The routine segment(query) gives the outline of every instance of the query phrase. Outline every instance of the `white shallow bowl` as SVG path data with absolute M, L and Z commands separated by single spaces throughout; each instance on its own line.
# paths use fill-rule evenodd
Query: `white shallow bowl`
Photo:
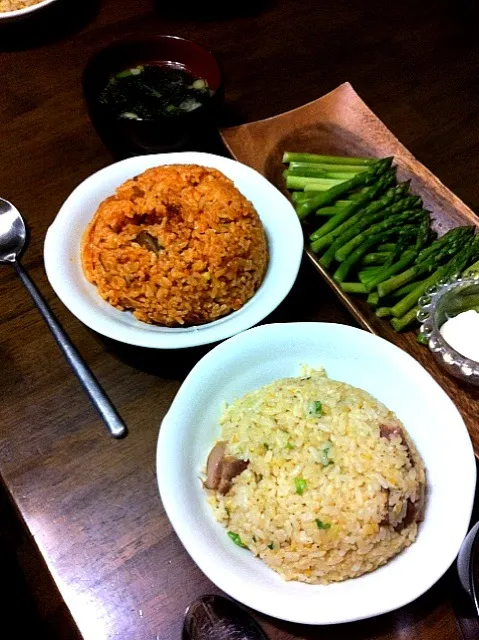
M 125 343 L 146 347 L 175 349 L 201 345 L 222 340 L 247 329 L 261 321 L 279 305 L 294 284 L 300 265 L 303 246 L 303 235 L 297 215 L 288 200 L 258 172 L 236 161 L 211 154 L 196 152 L 179 152 L 135 157 L 112 164 L 89 177 L 76 188 L 64 203 L 47 233 L 44 248 L 44 259 L 47 276 L 55 292 L 69 310 L 88 327 L 106 336 Z M 129 312 L 119 311 L 100 297 L 95 286 L 89 283 L 83 275 L 80 256 L 80 244 L 83 232 L 102 201 L 114 193 L 118 186 L 149 168 L 168 164 L 194 164 L 216 168 L 232 179 L 241 193 L 253 203 L 265 229 L 269 251 L 269 265 L 263 282 L 257 292 L 241 309 L 209 324 L 184 328 L 171 328 L 152 325 L 139 321 Z
M 348 326 L 320 323 L 268 324 L 252 329 L 221 344 L 200 360 L 185 380 L 162 423 L 157 448 L 157 477 L 163 505 L 175 530 L 186 549 L 203 572 L 222 590 L 244 604 L 276 618 L 307 624 L 333 624 L 371 617 L 406 605 L 428 590 L 445 572 L 454 560 L 467 531 L 472 509 L 476 476 L 475 460 L 469 436 L 463 421 L 452 401 L 418 362 L 394 345 L 374 335 Z M 416 542 L 383 567 L 359 578 L 325 586 L 284 581 L 260 560 L 231 542 L 222 526 L 214 520 L 199 478 L 209 452 L 220 431 L 218 423 L 223 404 L 279 378 L 298 375 L 302 364 L 325 367 L 329 376 L 370 392 L 398 415 L 414 440 L 427 468 L 428 495 L 425 519 L 420 526 Z
M 5 12 L 0 12 L 0 21 L 11 21 L 22 18 L 40 10 L 58 0 L 43 0 L 36 4 L 17 10 Z

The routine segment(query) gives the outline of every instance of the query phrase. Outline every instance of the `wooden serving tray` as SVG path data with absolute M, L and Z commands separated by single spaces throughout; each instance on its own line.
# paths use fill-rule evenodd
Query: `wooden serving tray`
M 433 226 L 440 234 L 455 226 L 467 224 L 479 224 L 476 215 L 408 151 L 361 99 L 349 83 L 344 83 L 330 93 L 304 106 L 268 119 L 221 130 L 223 141 L 235 159 L 256 169 L 288 196 L 284 185 L 282 155 L 285 150 L 349 156 L 368 156 L 375 157 L 394 156 L 399 180 L 411 179 L 411 191 L 421 196 L 426 208 L 432 212 Z M 476 454 L 479 458 L 479 389 L 452 377 L 443 370 L 428 349 L 416 342 L 416 330 L 397 334 L 387 320 L 378 318 L 366 302 L 343 292 L 321 266 L 313 253 L 305 246 L 305 251 L 316 268 L 341 301 L 363 328 L 392 342 L 409 353 L 425 367 L 452 398 L 463 416 L 470 433 Z

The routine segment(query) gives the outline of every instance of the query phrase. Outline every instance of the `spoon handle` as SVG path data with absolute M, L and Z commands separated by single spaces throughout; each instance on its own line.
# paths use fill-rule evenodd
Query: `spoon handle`
M 126 426 L 93 374 L 80 355 L 48 306 L 43 299 L 32 281 L 19 263 L 15 261 L 14 266 L 17 274 L 28 291 L 68 362 L 88 395 L 91 401 L 104 420 L 111 435 L 116 438 L 122 438 L 126 433 Z

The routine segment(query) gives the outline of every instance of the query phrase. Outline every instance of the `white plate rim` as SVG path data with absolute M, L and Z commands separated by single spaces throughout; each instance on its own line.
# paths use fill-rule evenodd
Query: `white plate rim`
M 208 153 L 189 151 L 136 156 L 113 163 L 93 173 L 79 184 L 66 199 L 47 231 L 44 244 L 44 261 L 47 277 L 56 294 L 73 315 L 91 329 L 110 338 L 132 345 L 152 348 L 167 349 L 187 348 L 222 341 L 255 325 L 276 309 L 290 291 L 297 277 L 303 253 L 303 237 L 302 228 L 292 205 L 281 192 L 256 170 L 233 159 Z M 278 269 L 279 259 L 269 268 L 263 282 L 267 292 L 267 304 L 256 304 L 258 294 L 263 291 L 263 284 L 250 301 L 239 310 L 212 323 L 186 329 L 167 329 L 139 322 L 134 326 L 122 325 L 83 304 L 71 294 L 68 283 L 62 276 L 62 260 L 56 246 L 61 246 L 61 228 L 67 224 L 69 214 L 77 200 L 88 198 L 101 181 L 123 170 L 125 177 L 118 184 L 151 167 L 175 163 L 196 164 L 218 168 L 223 171 L 241 171 L 243 175 L 261 185 L 262 190 L 270 195 L 271 200 L 281 204 L 283 220 L 287 223 L 289 252 L 287 257 L 288 271 L 283 271 L 281 279 L 270 282 L 268 278 L 274 279 L 274 268 Z M 109 304 L 99 299 L 98 304 Z M 277 227 L 275 233 L 280 234 Z
M 42 8 L 56 1 L 57 0 L 42 0 L 41 2 L 19 9 L 6 12 L 0 12 L 0 20 L 4 19 L 20 17 L 26 15 Z
M 475 457 L 471 441 L 463 418 L 449 396 L 419 362 L 406 352 L 387 340 L 361 329 L 335 323 L 311 322 L 299 322 L 286 324 L 273 323 L 259 326 L 232 337 L 214 348 L 195 365 L 181 386 L 161 424 L 157 442 L 156 459 L 156 468 L 158 488 L 163 506 L 177 535 L 191 558 L 209 579 L 224 592 L 249 607 L 266 615 L 294 623 L 313 625 L 324 625 L 348 623 L 381 615 L 408 605 L 429 590 L 446 572 L 455 560 L 461 544 L 468 531 L 473 507 L 476 479 Z M 319 616 L 300 617 L 264 605 L 263 601 L 256 599 L 243 591 L 240 595 L 231 589 L 220 568 L 204 561 L 200 552 L 192 544 L 193 536 L 189 535 L 177 520 L 175 501 L 166 490 L 167 485 L 162 472 L 162 454 L 171 429 L 167 424 L 173 424 L 180 405 L 189 392 L 189 381 L 200 375 L 203 368 L 223 351 L 229 350 L 232 344 L 238 344 L 253 332 L 267 332 L 272 328 L 289 326 L 291 331 L 299 331 L 312 325 L 332 325 L 342 330 L 360 333 L 372 343 L 379 340 L 392 351 L 398 352 L 413 367 L 419 370 L 435 384 L 439 393 L 449 402 L 469 442 L 470 482 L 469 486 L 465 487 L 461 499 L 465 504 L 464 512 L 465 516 L 461 528 L 456 531 L 456 549 L 439 563 L 435 572 L 430 575 L 427 585 L 417 589 L 412 583 L 410 594 L 392 600 L 390 606 L 376 610 L 372 607 L 361 614 L 350 616 L 346 614 L 340 619 L 328 617 L 327 613 Z M 325 587 L 309 585 L 313 589 L 320 589 Z

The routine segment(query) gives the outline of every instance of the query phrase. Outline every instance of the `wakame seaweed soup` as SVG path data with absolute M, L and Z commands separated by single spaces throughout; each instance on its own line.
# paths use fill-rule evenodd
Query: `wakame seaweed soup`
M 196 110 L 208 101 L 213 93 L 209 88 L 206 80 L 198 77 L 181 67 L 169 65 L 145 64 L 123 70 L 111 76 L 105 88 L 99 96 L 100 104 L 109 109 L 116 117 L 134 120 L 150 120 L 160 117 L 172 117 Z

